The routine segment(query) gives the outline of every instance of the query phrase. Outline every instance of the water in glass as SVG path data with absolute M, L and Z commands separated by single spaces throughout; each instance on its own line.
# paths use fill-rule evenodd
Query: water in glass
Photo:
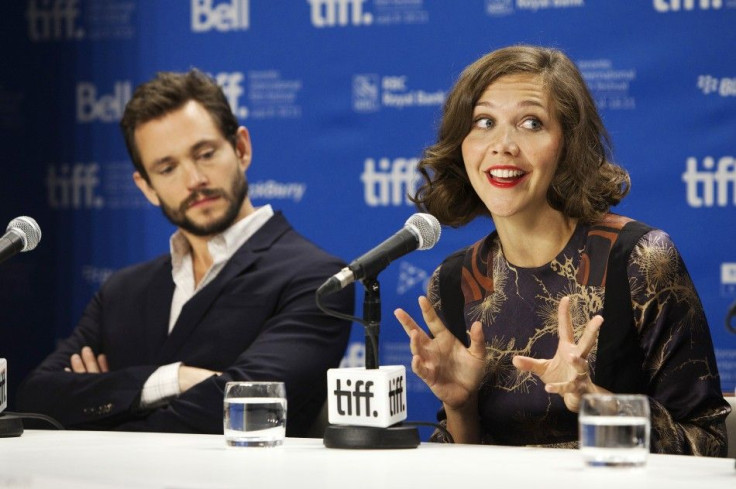
M 282 444 L 285 436 L 286 420 L 286 399 L 270 397 L 250 397 L 246 398 L 226 398 L 224 402 L 224 432 L 226 440 L 228 446 L 277 446 Z
M 649 435 L 649 419 L 645 417 L 619 416 L 581 416 L 580 421 L 580 447 L 585 463 L 590 466 L 638 467 L 645 464 L 649 451 L 647 442 Z

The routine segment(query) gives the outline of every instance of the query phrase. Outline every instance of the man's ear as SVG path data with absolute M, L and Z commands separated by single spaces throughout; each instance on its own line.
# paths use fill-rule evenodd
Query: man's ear
M 252 158 L 252 149 L 251 142 L 248 130 L 243 125 L 237 129 L 236 138 L 235 150 L 241 166 L 242 170 L 246 171 L 250 165 Z
M 150 203 L 156 206 L 160 206 L 160 201 L 156 192 L 150 185 L 146 179 L 136 170 L 133 174 L 133 179 L 136 185 L 139 189 L 144 195 Z

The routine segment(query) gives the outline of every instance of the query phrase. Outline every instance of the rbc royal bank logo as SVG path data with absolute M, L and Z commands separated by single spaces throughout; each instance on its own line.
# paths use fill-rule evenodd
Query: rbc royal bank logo
M 723 295 L 733 296 L 736 295 L 736 263 L 721 263 L 721 281 L 722 291 Z
M 58 167 L 48 166 L 46 180 L 48 203 L 52 209 L 74 209 L 88 208 L 101 209 L 104 205 L 104 199 L 95 193 L 100 184 L 99 172 L 101 167 L 96 163 L 77 163 L 72 165 L 64 164 Z
M 194 33 L 202 33 L 214 30 L 221 32 L 225 32 L 243 30 L 248 30 L 250 26 L 250 9 L 249 0 L 229 0 L 217 2 L 216 0 L 191 0 L 191 28 Z
M 306 0 L 311 7 L 311 11 L 310 16 L 312 25 L 318 28 L 356 26 L 365 26 L 373 24 L 373 15 L 368 12 L 364 12 L 363 7 L 367 0 Z
M 373 158 L 367 158 L 364 162 L 364 170 L 360 177 L 364 185 L 364 195 L 366 204 L 371 207 L 413 205 L 408 195 L 414 193 L 421 178 L 416 168 L 418 162 L 418 158 L 398 158 L 394 159 L 380 158 L 377 163 Z
M 77 84 L 76 91 L 76 118 L 79 123 L 101 122 L 108 123 L 118 122 L 122 117 L 125 106 L 131 97 L 132 91 L 132 83 L 129 81 L 118 81 L 114 83 L 111 93 L 98 94 L 98 89 L 95 84 L 87 82 L 81 82 Z
M 353 109 L 357 112 L 374 112 L 379 110 L 380 106 L 379 76 L 376 74 L 362 74 L 353 76 Z
M 729 156 L 724 156 L 718 159 L 711 157 L 702 158 L 702 165 L 698 164 L 697 158 L 693 157 L 688 158 L 686 162 L 687 169 L 682 175 L 682 179 L 686 184 L 686 198 L 689 205 L 696 208 L 705 207 L 736 205 L 736 158 Z
M 84 30 L 77 25 L 80 14 L 80 0 L 28 0 L 26 15 L 28 23 L 28 35 L 31 42 L 66 40 L 78 40 L 84 38 Z
M 427 91 L 428 90 L 410 88 L 407 75 L 398 75 L 380 76 L 376 74 L 358 74 L 353 76 L 352 90 L 353 94 L 353 109 L 357 112 L 374 112 L 383 107 L 399 110 L 410 107 L 417 107 L 438 106 L 444 103 L 446 94 L 443 90 Z
M 723 97 L 736 96 L 736 78 L 730 78 L 726 77 L 722 78 L 717 78 L 710 75 L 699 75 L 697 81 L 697 87 L 706 95 L 717 94 Z
M 696 10 L 714 10 L 721 9 L 723 5 L 723 0 L 653 0 L 654 9 L 659 12 L 671 12 L 685 10 L 685 11 Z
M 510 14 L 514 12 L 513 0 L 486 0 L 486 14 L 493 16 L 501 16 Z

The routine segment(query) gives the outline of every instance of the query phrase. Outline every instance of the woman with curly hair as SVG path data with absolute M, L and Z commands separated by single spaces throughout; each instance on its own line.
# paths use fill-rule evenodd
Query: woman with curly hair
M 582 394 L 600 392 L 648 394 L 652 421 L 651 450 L 655 452 L 724 456 L 726 452 L 725 418 L 730 410 L 722 395 L 711 337 L 701 303 L 679 253 L 667 233 L 609 211 L 630 191 L 629 173 L 612 161 L 610 140 L 588 88 L 574 63 L 559 50 L 532 46 L 512 46 L 490 52 L 466 68 L 447 97 L 437 143 L 427 149 L 418 167 L 425 180 L 413 198 L 419 208 L 436 216 L 442 224 L 459 227 L 479 216 L 490 216 L 495 228 L 487 237 L 449 256 L 433 274 L 427 296 L 418 300 L 430 336 L 401 308 L 394 313 L 410 337 L 413 370 L 443 403 L 440 418 L 451 438 L 437 430 L 432 440 L 513 445 L 575 446 L 578 437 L 577 414 Z

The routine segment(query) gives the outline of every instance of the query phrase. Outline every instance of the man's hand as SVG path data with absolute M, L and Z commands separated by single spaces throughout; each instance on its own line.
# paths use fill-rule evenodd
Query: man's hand
M 102 354 L 96 356 L 91 348 L 85 345 L 82 349 L 80 354 L 73 354 L 70 358 L 70 367 L 63 369 L 68 372 L 81 373 L 104 373 L 109 371 L 106 355 Z
M 179 387 L 182 394 L 195 385 L 203 381 L 212 376 L 221 374 L 221 372 L 211 371 L 211 370 L 188 366 L 182 364 L 179 368 L 179 372 L 178 376 L 179 382 Z

